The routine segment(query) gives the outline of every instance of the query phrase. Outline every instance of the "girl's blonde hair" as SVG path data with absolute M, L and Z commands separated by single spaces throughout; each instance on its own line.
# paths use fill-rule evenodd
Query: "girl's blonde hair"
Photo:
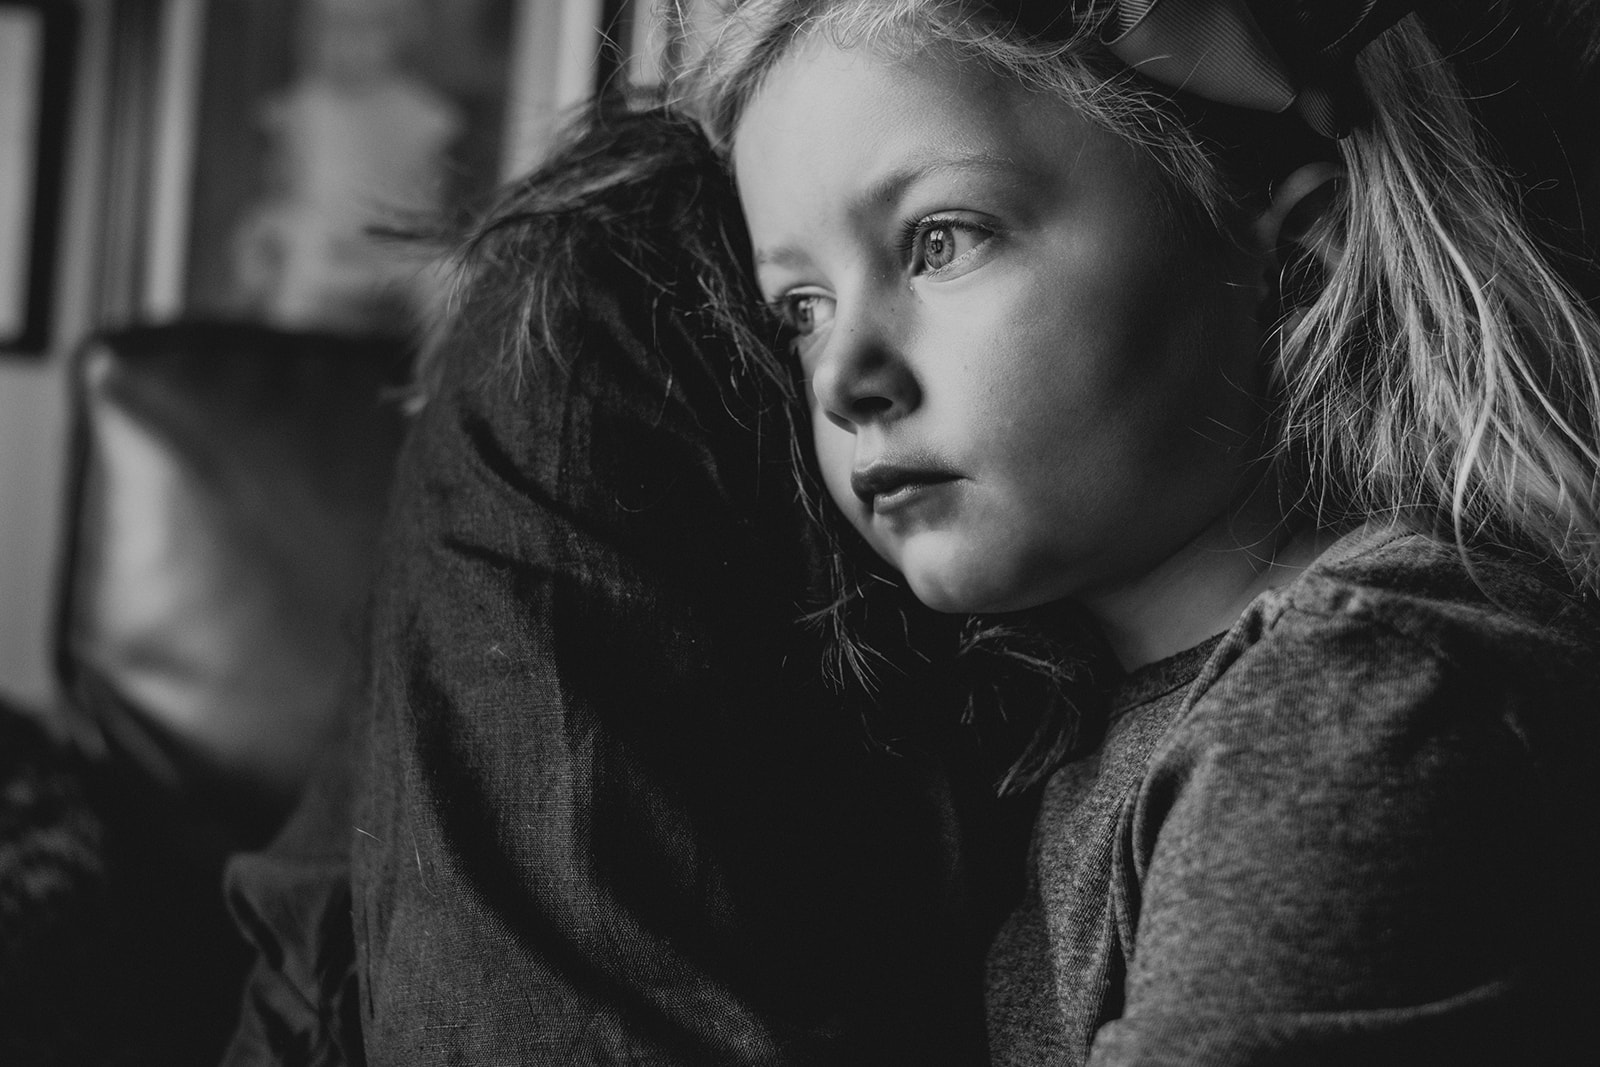
M 1338 143 L 1312 137 L 1290 116 L 1257 116 L 1183 99 L 1132 74 L 1100 42 L 1107 0 L 1076 0 L 1069 28 L 1050 40 L 1031 38 L 977 0 L 747 0 L 733 5 L 678 95 L 725 152 L 746 106 L 794 44 L 815 34 L 908 56 L 929 49 L 1062 98 L 1091 121 L 1143 147 L 1164 174 L 1176 217 L 1218 231 L 1220 222 L 1266 202 L 1269 180 L 1318 155 L 1342 163 L 1346 175 L 1311 241 L 1331 242 L 1343 250 L 1324 270 L 1300 263 L 1316 279 L 1278 324 L 1273 366 L 1277 405 L 1270 452 L 1305 494 L 1301 503 L 1329 524 L 1387 516 L 1471 546 L 1504 546 L 1558 567 L 1580 595 L 1600 595 L 1600 321 L 1523 217 L 1525 197 L 1477 120 L 1456 71 L 1421 16 L 1408 16 L 1360 53 L 1355 74 L 1371 113 Z
M 1411 15 L 1362 52 L 1357 70 L 1371 116 L 1326 152 L 1336 152 L 1348 175 L 1324 224 L 1343 250 L 1308 305 L 1278 334 L 1277 375 L 1281 403 L 1276 452 L 1300 467 L 1315 506 L 1330 519 L 1388 514 L 1451 534 L 1464 544 L 1499 541 L 1560 564 L 1580 590 L 1600 593 L 1600 321 L 1530 232 L 1520 209 L 1521 198 L 1471 115 L 1463 88 L 1420 18 Z M 1240 169 L 1237 149 L 1207 137 L 1208 120 L 1130 73 L 1099 44 L 1108 3 L 1077 2 L 1072 28 L 1059 39 L 1038 42 L 1018 34 L 984 4 L 957 0 L 745 0 L 723 21 L 681 94 L 717 145 L 727 148 L 748 100 L 795 41 L 821 32 L 843 43 L 912 52 L 934 45 L 1037 90 L 1056 93 L 1091 120 L 1143 146 L 1168 177 L 1175 201 L 1216 222 L 1263 195 L 1259 163 Z M 1292 118 L 1263 125 L 1263 136 L 1283 137 Z

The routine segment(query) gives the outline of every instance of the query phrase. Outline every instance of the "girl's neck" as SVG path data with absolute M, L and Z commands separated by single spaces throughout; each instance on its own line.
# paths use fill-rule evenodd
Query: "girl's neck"
M 1241 507 L 1222 515 L 1153 569 L 1135 579 L 1083 598 L 1083 604 L 1098 622 L 1106 640 L 1123 668 L 1129 671 L 1176 654 L 1228 629 L 1259 594 L 1295 580 L 1341 533 L 1280 510 L 1275 493 L 1257 492 Z

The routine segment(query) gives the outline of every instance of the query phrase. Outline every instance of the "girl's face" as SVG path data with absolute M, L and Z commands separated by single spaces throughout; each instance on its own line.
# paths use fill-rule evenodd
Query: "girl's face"
M 737 128 L 733 159 L 763 293 L 800 334 L 794 347 L 810 384 L 816 450 L 830 495 L 872 546 L 903 573 L 919 598 L 940 611 L 1007 611 L 1071 596 L 1094 610 L 1134 595 L 1176 555 L 1207 567 L 1209 549 L 1239 498 L 1259 421 L 1261 259 L 1245 249 L 1223 255 L 1183 236 L 1163 203 L 1152 163 L 1123 140 L 1089 125 L 1061 100 L 1025 91 L 932 52 L 902 61 L 814 38 L 797 45 L 764 83 Z

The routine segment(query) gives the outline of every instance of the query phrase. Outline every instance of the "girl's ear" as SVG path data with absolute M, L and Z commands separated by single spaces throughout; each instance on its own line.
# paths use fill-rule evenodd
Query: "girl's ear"
M 1333 227 L 1319 225 L 1335 203 L 1345 172 L 1342 166 L 1327 161 L 1304 164 L 1273 186 L 1267 208 L 1255 219 L 1255 239 L 1266 264 L 1264 301 L 1260 313 L 1264 321 L 1281 322 L 1310 305 L 1322 291 L 1344 250 L 1343 235 Z

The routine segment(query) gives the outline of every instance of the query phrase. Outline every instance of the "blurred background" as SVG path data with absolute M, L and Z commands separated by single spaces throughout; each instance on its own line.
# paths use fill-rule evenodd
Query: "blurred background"
M 217 318 L 348 332 L 394 328 L 437 288 L 401 250 L 366 233 L 372 225 L 404 223 L 415 210 L 471 207 L 490 187 L 536 162 L 555 116 L 602 85 L 650 85 L 659 80 L 668 17 L 647 0 L 6 0 L 0 3 L 0 627 L 0 691 L 30 705 L 55 696 L 49 649 L 67 437 L 69 356 L 90 336 L 123 325 Z
M 224 910 L 220 875 L 228 855 L 262 845 L 283 824 L 319 758 L 336 749 L 358 685 L 361 615 L 391 468 L 406 419 L 400 397 L 421 333 L 446 298 L 445 278 L 402 232 L 469 217 L 499 185 L 538 163 L 562 117 L 599 93 L 648 99 L 684 56 L 685 40 L 710 7 L 639 0 L 0 0 L 0 1063 L 214 1063 L 236 1014 L 247 955 Z

